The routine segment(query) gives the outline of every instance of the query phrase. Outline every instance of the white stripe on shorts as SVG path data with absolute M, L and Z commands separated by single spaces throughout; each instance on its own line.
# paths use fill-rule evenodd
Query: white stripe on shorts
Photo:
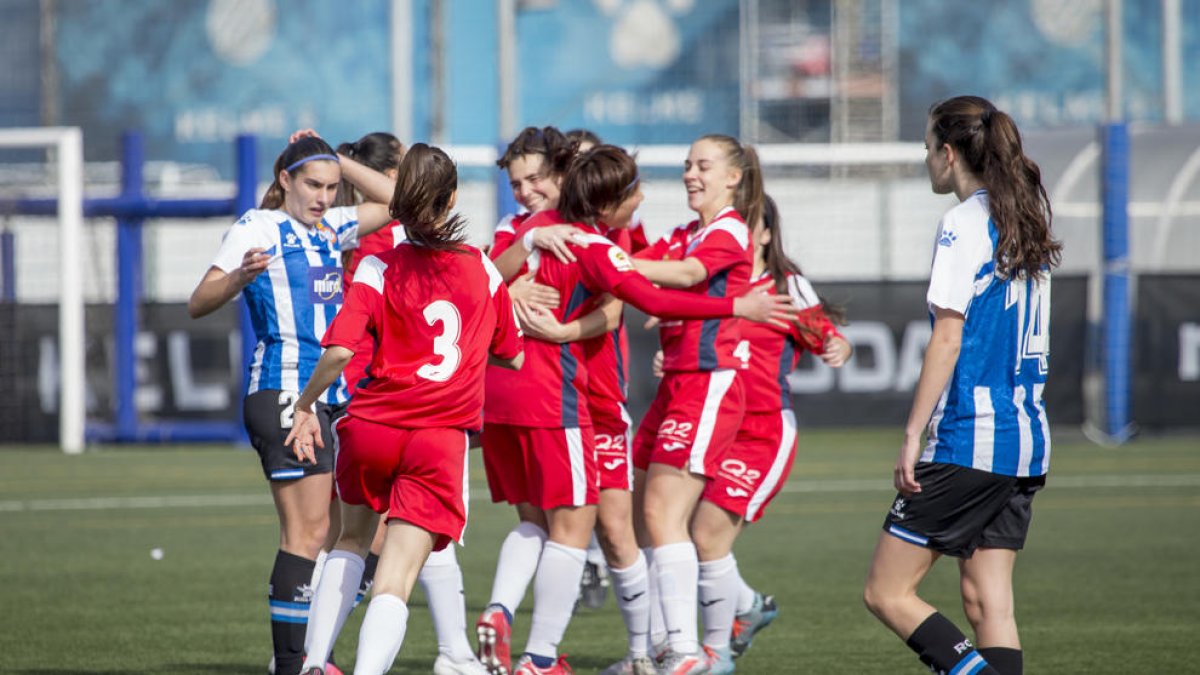
M 464 447 L 463 445 L 463 452 L 462 498 L 464 507 L 464 521 L 463 528 L 457 539 L 458 544 L 464 546 L 465 533 L 466 527 L 469 522 L 470 487 L 469 480 L 469 463 L 470 435 L 464 430 L 463 435 Z
M 719 369 L 710 372 L 710 379 L 701 415 L 697 426 L 689 460 L 689 472 L 704 475 L 705 471 L 705 458 L 711 442 L 719 411 L 722 401 L 732 384 L 736 375 L 736 371 L 732 369 Z
M 780 412 L 781 420 L 781 440 L 772 464 L 767 474 L 751 498 L 747 508 L 746 521 L 753 521 L 760 510 L 777 486 L 786 468 L 796 441 L 796 422 L 793 410 L 785 409 Z
M 634 484 L 634 471 L 632 454 L 634 431 L 633 422 L 625 403 L 618 403 L 622 419 L 626 425 L 625 434 L 625 454 L 628 484 L 628 489 L 632 491 Z
M 564 428 L 570 462 L 572 485 L 572 505 L 577 506 L 585 505 L 587 496 L 587 480 L 584 450 L 580 428 L 576 427 Z

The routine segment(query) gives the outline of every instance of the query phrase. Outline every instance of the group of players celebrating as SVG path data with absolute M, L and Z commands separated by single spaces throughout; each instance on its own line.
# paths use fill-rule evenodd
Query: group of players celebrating
M 410 591 L 419 579 L 425 589 L 439 642 L 435 674 L 541 675 L 572 672 L 557 650 L 570 623 L 593 535 L 599 541 L 627 632 L 625 654 L 604 673 L 726 674 L 778 611 L 772 599 L 746 585 L 732 551 L 742 527 L 759 519 L 788 476 L 796 448 L 796 424 L 786 377 L 805 350 L 837 368 L 852 355 L 838 328 L 840 313 L 825 305 L 784 252 L 779 210 L 765 191 L 755 150 L 726 135 L 704 135 L 691 145 L 682 173 L 687 202 L 697 219 L 648 244 L 636 213 L 643 197 L 635 158 L 587 134 L 532 127 L 521 132 L 500 159 L 522 211 L 503 220 L 487 253 L 465 243 L 462 219 L 454 213 L 458 172 L 445 151 L 419 142 L 406 150 L 388 134 L 373 134 L 335 150 L 310 130 L 297 132 L 276 162 L 273 182 L 260 205 L 234 224 L 188 305 L 193 317 L 209 313 L 241 293 L 248 303 L 257 339 L 243 414 L 279 512 L 281 537 L 269 591 L 275 673 L 338 673 L 330 652 L 341 627 L 358 601 L 371 594 L 359 637 L 355 673 L 385 673 L 405 638 Z M 452 542 L 461 542 L 468 511 L 467 463 L 471 445 L 481 445 L 492 500 L 515 505 L 519 522 L 502 543 L 489 604 L 476 622 L 477 649 L 469 645 L 460 571 Z M 635 429 L 625 405 L 628 355 L 622 315 L 625 302 L 656 318 L 662 344 L 654 368 L 661 379 L 655 399 Z M 530 584 L 534 592 L 528 642 L 516 658 L 510 647 L 513 617 Z M 920 493 L 915 480 L 910 473 L 896 478 L 902 494 Z M 901 542 L 911 532 L 883 533 Z

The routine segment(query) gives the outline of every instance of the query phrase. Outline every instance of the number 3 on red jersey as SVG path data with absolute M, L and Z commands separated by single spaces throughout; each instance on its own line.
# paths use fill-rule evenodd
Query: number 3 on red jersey
M 457 345 L 461 330 L 461 318 L 457 309 L 450 301 L 438 300 L 426 306 L 422 313 L 426 321 L 431 327 L 439 323 L 443 326 L 441 334 L 435 337 L 433 343 L 433 354 L 442 358 L 439 363 L 428 363 L 419 367 L 416 373 L 419 377 L 436 382 L 446 382 L 460 365 L 461 353 Z

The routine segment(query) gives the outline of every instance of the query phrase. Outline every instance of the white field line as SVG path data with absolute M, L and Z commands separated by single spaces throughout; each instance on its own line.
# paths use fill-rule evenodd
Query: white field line
M 272 503 L 268 494 L 249 494 L 131 497 L 111 497 L 21 500 L 0 500 L 0 512 L 92 511 L 97 510 L 226 507 L 266 505 Z M 1053 489 L 1150 488 L 1200 487 L 1200 474 L 1169 474 L 1165 475 L 1105 475 L 1050 477 L 1047 487 Z M 818 480 L 805 479 L 789 481 L 781 491 L 791 493 L 828 493 L 891 492 L 895 489 L 887 480 Z M 471 499 L 488 499 L 488 490 L 471 491 Z

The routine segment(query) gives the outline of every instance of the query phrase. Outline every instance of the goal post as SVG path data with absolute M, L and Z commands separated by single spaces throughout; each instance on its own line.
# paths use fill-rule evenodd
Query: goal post
M 60 294 L 58 305 L 58 339 L 60 372 L 59 393 L 59 445 L 66 454 L 81 454 L 84 448 L 85 412 L 85 357 L 83 280 L 82 270 L 83 214 L 83 152 L 82 133 L 79 127 L 0 128 L 0 149 L 44 149 L 53 153 L 50 159 L 56 168 L 57 208 L 60 235 L 59 250 Z

